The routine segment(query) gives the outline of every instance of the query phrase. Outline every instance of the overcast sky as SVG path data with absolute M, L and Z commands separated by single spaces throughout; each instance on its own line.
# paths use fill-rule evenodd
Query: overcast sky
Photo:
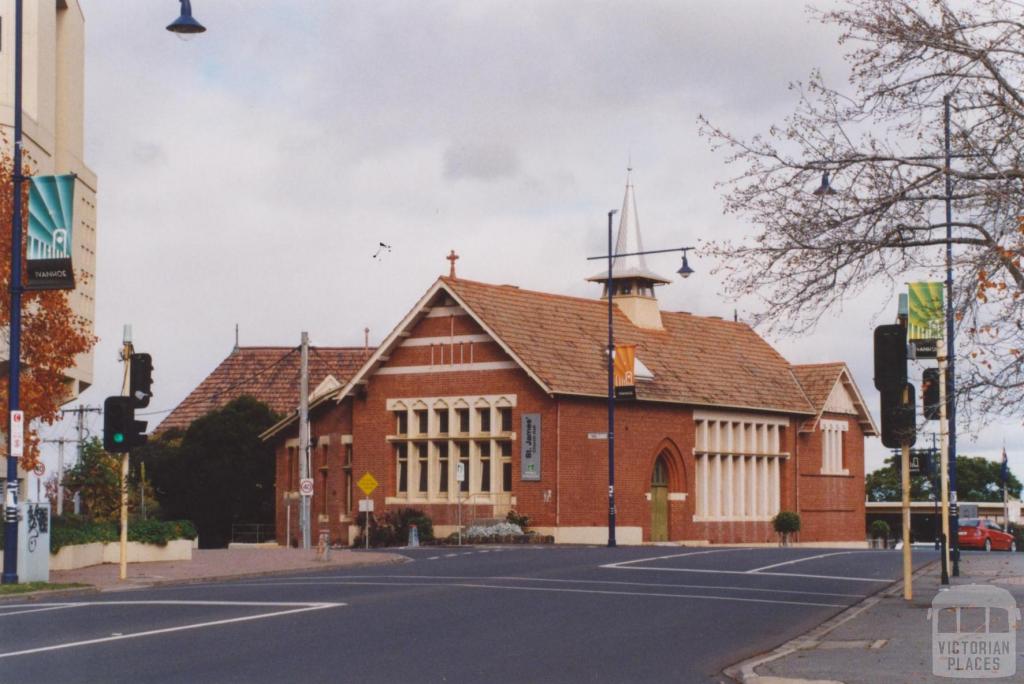
M 175 0 L 126 3 L 81 0 L 86 16 L 86 162 L 99 174 L 96 383 L 81 400 L 96 407 L 121 388 L 117 356 L 123 323 L 132 323 L 136 349 L 152 353 L 156 369 L 151 428 L 231 352 L 237 322 L 242 345 L 297 345 L 304 329 L 316 346 L 361 345 L 368 326 L 372 345 L 382 340 L 437 277 L 448 270 L 447 251 L 457 250 L 459 276 L 558 293 L 597 297 L 600 287 L 584 281 L 596 268 L 584 258 L 603 253 L 607 211 L 621 206 L 627 164 L 631 161 L 644 247 L 654 249 L 741 235 L 751 229 L 724 213 L 716 184 L 731 172 L 698 134 L 697 114 L 740 133 L 764 131 L 792 110 L 796 98 L 786 85 L 819 67 L 832 85 L 845 84 L 847 72 L 833 27 L 820 26 L 797 1 L 637 2 L 340 2 L 336 0 L 193 0 L 193 14 L 209 31 L 185 43 L 163 29 L 179 12 Z M 872 386 L 871 329 L 890 320 L 896 304 L 872 293 L 826 318 L 811 337 L 770 341 L 794 364 L 846 360 L 875 415 L 878 397 Z M 727 301 L 707 259 L 693 258 L 697 275 L 659 289 L 661 308 L 743 318 L 747 304 Z M 1004 437 L 1016 472 L 1024 472 L 1020 426 L 1005 424 L 961 439 L 959 452 L 997 457 Z M 652 269 L 671 276 L 679 265 L 676 255 L 648 257 Z M 886 450 L 870 439 L 868 468 L 878 467 Z M 393 248 L 374 260 L 379 241 Z M 49 435 L 74 435 L 68 424 Z

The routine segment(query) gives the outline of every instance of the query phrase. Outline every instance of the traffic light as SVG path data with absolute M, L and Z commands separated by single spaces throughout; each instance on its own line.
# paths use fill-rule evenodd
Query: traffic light
M 874 331 L 874 382 L 875 388 L 881 391 L 886 389 L 901 390 L 907 383 L 907 361 L 906 328 L 900 324 L 877 326 Z
M 928 368 L 923 371 L 922 385 L 923 413 L 926 420 L 936 420 L 940 419 L 941 402 L 940 393 L 940 378 L 939 369 L 935 368 Z
M 123 396 L 107 397 L 104 403 L 104 432 L 103 439 L 104 449 L 110 453 L 122 453 L 130 451 L 132 447 L 139 446 L 146 443 L 147 438 L 144 433 L 148 422 L 136 420 L 134 414 L 135 406 L 131 397 Z
M 903 387 L 897 388 L 885 388 L 880 391 L 881 403 L 881 436 L 883 445 L 888 448 L 899 448 L 905 445 L 913 446 L 916 440 L 916 397 L 914 385 L 907 384 Z
M 152 374 L 153 368 L 151 355 L 147 353 L 132 353 L 130 359 L 130 389 L 129 396 L 134 400 L 136 408 L 143 408 L 148 406 L 152 393 Z

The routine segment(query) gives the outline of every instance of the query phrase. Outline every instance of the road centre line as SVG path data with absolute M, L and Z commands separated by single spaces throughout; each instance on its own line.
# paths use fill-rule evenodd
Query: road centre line
M 758 573 L 765 570 L 804 562 L 833 556 L 857 553 L 857 551 L 841 551 L 828 553 L 777 563 L 745 571 L 748 573 Z M 863 553 L 870 553 L 868 550 Z
M 64 604 L 68 607 L 78 606 L 129 605 L 184 605 L 255 606 L 259 607 L 276 606 L 299 606 L 286 610 L 198 623 L 173 627 L 65 643 L 5 653 L 0 653 L 1 659 L 116 641 L 242 622 L 339 607 L 347 605 L 343 603 L 252 602 L 236 601 L 200 601 L 178 600 L 157 600 L 155 601 L 101 601 Z
M 417 587 L 430 586 L 517 591 L 524 591 L 624 596 L 663 598 L 673 598 L 774 604 L 813 607 L 846 607 L 847 604 L 838 604 L 817 602 L 723 596 L 717 596 L 702 594 L 686 594 L 618 591 L 590 589 L 578 589 L 547 587 L 523 587 L 472 582 L 436 582 L 432 581 L 416 582 L 378 582 L 361 580 L 343 581 L 329 582 L 333 585 L 368 586 L 382 586 L 386 587 L 401 586 Z M 277 586 L 291 584 L 286 582 Z
M 663 572 L 680 572 L 714 574 L 723 574 L 765 577 L 807 578 L 876 583 L 890 583 L 897 580 L 892 578 L 871 578 L 792 573 L 760 572 L 752 574 L 748 571 L 738 571 L 707 569 L 631 567 L 626 568 L 615 565 L 602 566 L 603 567 L 622 570 L 633 570 Z
M 607 568 L 618 568 L 622 566 L 646 562 L 671 559 L 690 556 L 741 551 L 750 551 L 755 549 L 749 548 L 728 548 L 726 549 L 716 549 L 683 553 L 654 557 L 650 557 L 602 565 L 598 567 Z
M 364 580 L 383 579 L 408 580 L 510 581 L 548 583 L 664 588 L 703 589 L 716 589 L 757 593 L 769 593 L 793 595 L 822 596 L 850 598 L 864 598 L 867 594 L 857 593 L 828 592 L 722 585 L 631 582 L 604 580 L 588 580 L 501 576 L 478 577 L 470 576 L 449 576 L 375 575 L 338 576 L 318 578 L 272 579 L 268 581 L 234 583 L 234 586 L 261 586 L 269 584 L 291 586 L 323 586 L 351 584 L 351 580 Z M 416 586 L 417 582 L 405 582 L 403 586 Z

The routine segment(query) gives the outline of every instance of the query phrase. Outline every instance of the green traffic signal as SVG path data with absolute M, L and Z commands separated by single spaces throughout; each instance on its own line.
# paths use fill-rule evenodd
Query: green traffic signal
M 113 436 L 113 441 L 116 443 L 123 443 L 124 441 L 124 434 L 122 433 L 115 433 Z

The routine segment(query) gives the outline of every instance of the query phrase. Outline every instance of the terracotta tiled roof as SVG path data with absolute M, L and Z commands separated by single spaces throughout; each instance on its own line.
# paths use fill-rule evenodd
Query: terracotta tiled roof
M 799 382 L 815 410 L 820 412 L 845 368 L 845 363 L 838 363 L 810 364 L 794 365 L 793 370 Z
M 664 331 L 639 329 L 617 307 L 613 312 L 616 342 L 637 344 L 636 357 L 655 375 L 652 381 L 637 381 L 637 398 L 699 405 L 769 410 L 806 414 L 816 413 L 792 372 L 792 366 L 746 324 L 687 314 L 662 312 Z M 442 281 L 551 392 L 605 397 L 607 390 L 607 374 L 604 350 L 607 340 L 607 303 L 601 300 L 576 298 L 444 277 Z
M 193 420 L 243 395 L 250 396 L 269 405 L 276 412 L 283 415 L 295 411 L 299 400 L 300 353 L 298 348 L 274 347 L 242 347 L 235 350 L 187 397 L 159 424 L 155 431 L 162 431 L 172 428 L 187 428 Z M 341 347 L 309 347 L 309 387 L 311 394 L 329 374 L 344 385 L 375 349 Z

